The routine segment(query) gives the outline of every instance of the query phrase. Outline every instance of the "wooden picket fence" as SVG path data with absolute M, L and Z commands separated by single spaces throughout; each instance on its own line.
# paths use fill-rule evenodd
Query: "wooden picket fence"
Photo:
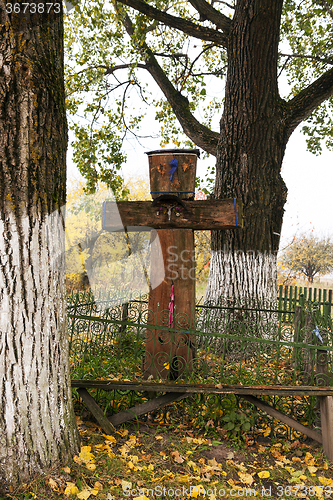
M 311 304 L 317 308 L 324 317 L 331 318 L 333 301 L 333 289 L 326 289 L 306 287 L 296 286 L 286 286 L 280 285 L 278 291 L 278 310 L 284 311 L 282 319 L 286 322 L 290 322 L 293 321 L 293 314 L 297 305 L 303 307 L 306 303 Z

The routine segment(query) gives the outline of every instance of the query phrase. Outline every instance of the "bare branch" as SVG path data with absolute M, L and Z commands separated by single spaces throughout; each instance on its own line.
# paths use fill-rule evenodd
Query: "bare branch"
M 219 133 L 211 131 L 209 128 L 201 124 L 191 113 L 188 100 L 181 93 L 176 90 L 158 63 L 153 53 L 145 42 L 137 47 L 146 59 L 146 68 L 154 79 L 170 104 L 184 132 L 196 145 L 214 156 L 217 154 L 217 145 L 219 138 Z M 130 36 L 134 34 L 134 29 L 131 20 L 127 14 L 122 18 L 122 22 L 127 32 Z
M 213 23 L 226 34 L 230 32 L 232 21 L 226 16 L 217 10 L 205 0 L 189 0 L 191 4 L 198 12 L 200 15 L 202 21 L 207 19 Z
M 215 44 L 211 44 L 211 45 L 205 47 L 192 62 L 188 71 L 186 75 L 184 75 L 182 84 L 180 89 L 180 93 L 182 91 L 185 85 L 187 79 L 191 76 L 192 70 L 194 66 L 197 61 L 202 55 L 204 53 L 208 50 L 215 46 Z
M 106 69 L 105 75 L 109 75 L 114 73 L 114 72 L 118 70 L 125 69 L 132 67 L 133 68 L 138 67 L 143 69 L 147 69 L 145 64 L 139 63 L 132 63 L 130 64 L 125 64 L 113 66 L 112 67 L 104 66 Z
M 322 58 L 318 56 L 307 55 L 303 54 L 287 54 L 279 53 L 279 56 L 290 58 L 301 58 L 313 60 L 324 63 L 333 65 L 333 58 Z
M 311 114 L 320 104 L 333 95 L 333 68 L 326 72 L 314 82 L 296 95 L 293 99 L 288 102 L 286 107 L 287 111 L 286 122 L 286 131 L 289 136 L 297 126 Z
M 232 5 L 227 2 L 226 2 L 222 0 L 212 0 L 211 6 L 212 5 L 213 7 L 214 3 L 220 3 L 225 5 L 231 9 L 235 10 L 235 5 Z
M 198 39 L 213 42 L 220 46 L 227 47 L 227 34 L 199 25 L 187 20 L 168 14 L 157 9 L 140 0 L 116 0 L 120 3 L 129 6 L 151 18 L 157 20 L 170 27 L 180 30 L 188 35 Z

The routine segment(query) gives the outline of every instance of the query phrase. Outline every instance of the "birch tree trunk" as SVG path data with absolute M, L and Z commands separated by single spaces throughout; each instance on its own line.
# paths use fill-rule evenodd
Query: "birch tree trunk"
M 10 485 L 26 482 L 31 475 L 68 458 L 78 451 L 79 441 L 72 404 L 69 372 L 64 255 L 64 225 L 60 208 L 65 204 L 67 131 L 63 78 L 62 12 L 56 15 L 55 8 L 43 14 L 22 14 L 7 13 L 5 2 L 0 1 L 0 251 L 0 487 L 5 493 Z
M 237 3 L 228 45 L 228 71 L 224 112 L 221 121 L 221 132 L 218 147 L 215 198 L 237 197 L 242 200 L 244 212 L 244 229 L 212 232 L 212 252 L 209 278 L 205 301 L 223 305 L 228 301 L 234 303 L 269 303 L 277 298 L 276 261 L 287 191 L 280 173 L 284 152 L 288 138 L 285 132 L 284 109 L 285 102 L 279 97 L 277 79 L 278 42 L 282 0 L 253 2 L 249 0 L 242 0 Z

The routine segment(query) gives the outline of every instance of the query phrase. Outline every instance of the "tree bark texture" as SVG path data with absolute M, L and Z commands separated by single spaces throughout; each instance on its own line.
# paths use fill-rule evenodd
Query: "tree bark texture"
M 276 293 L 276 254 L 278 249 L 287 190 L 280 173 L 287 140 L 284 112 L 285 103 L 279 96 L 277 85 L 277 62 L 280 19 L 283 0 L 238 0 L 228 42 L 228 72 L 226 84 L 225 107 L 221 120 L 217 159 L 217 175 L 214 197 L 219 198 L 235 197 L 243 201 L 244 215 L 244 228 L 224 231 L 212 231 L 212 255 L 206 300 L 218 303 L 229 297 L 238 302 L 254 299 L 273 299 Z
M 0 490 L 7 491 L 9 486 L 27 481 L 31 475 L 68 458 L 78 451 L 79 441 L 72 404 L 69 372 L 64 255 L 64 225 L 60 208 L 65 205 L 67 130 L 64 96 L 63 73 L 62 13 L 28 14 L 7 14 L 5 2 L 0 1 L 0 260 Z

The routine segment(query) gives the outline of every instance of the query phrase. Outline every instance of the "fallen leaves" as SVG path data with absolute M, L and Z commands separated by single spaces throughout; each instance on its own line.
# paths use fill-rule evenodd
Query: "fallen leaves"
M 180 464 L 184 462 L 184 458 L 182 458 L 177 450 L 170 453 L 170 454 L 173 458 L 175 462 Z
M 270 472 L 268 471 L 262 471 L 258 473 L 258 477 L 262 479 L 269 478 L 270 476 Z
M 64 492 L 65 497 L 66 496 L 75 495 L 80 492 L 79 491 L 75 483 L 69 482 L 66 483 L 66 488 Z
M 254 479 L 252 475 L 247 473 L 239 472 L 238 471 L 238 475 L 242 483 L 243 483 L 250 486 L 254 481 Z

